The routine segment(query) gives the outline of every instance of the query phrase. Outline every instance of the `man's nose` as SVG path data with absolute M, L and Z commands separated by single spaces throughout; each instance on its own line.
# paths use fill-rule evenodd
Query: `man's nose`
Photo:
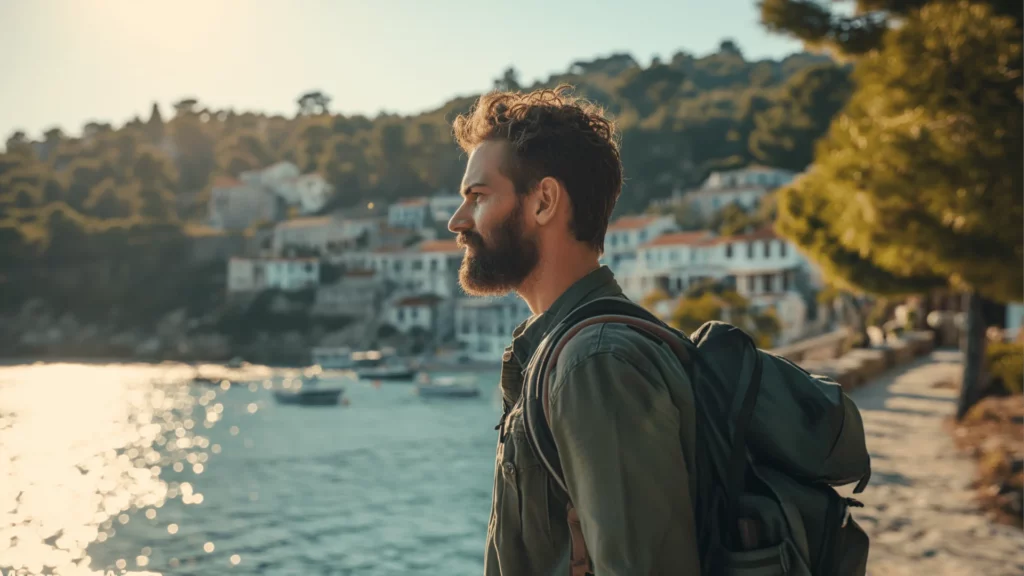
M 449 231 L 456 234 L 472 229 L 472 220 L 467 209 L 467 204 L 463 202 L 449 221 L 448 226 Z

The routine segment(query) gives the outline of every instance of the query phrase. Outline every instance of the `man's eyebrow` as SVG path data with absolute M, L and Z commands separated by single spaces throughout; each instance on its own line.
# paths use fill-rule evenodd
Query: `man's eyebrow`
M 462 190 L 462 195 L 465 196 L 471 192 L 473 188 L 480 187 L 485 187 L 487 184 L 484 182 L 476 182 L 465 186 Z

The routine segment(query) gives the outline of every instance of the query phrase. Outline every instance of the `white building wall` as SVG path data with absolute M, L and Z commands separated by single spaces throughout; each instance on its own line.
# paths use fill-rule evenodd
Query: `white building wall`
M 414 328 L 418 327 L 428 332 L 432 330 L 434 319 L 434 311 L 431 305 L 397 305 L 389 307 L 386 314 L 387 322 L 403 333 L 407 333 Z
M 461 298 L 455 302 L 455 337 L 463 351 L 473 359 L 484 361 L 499 361 L 506 346 L 512 341 L 512 333 L 516 327 L 530 316 L 530 310 L 523 301 L 513 294 L 498 298 Z

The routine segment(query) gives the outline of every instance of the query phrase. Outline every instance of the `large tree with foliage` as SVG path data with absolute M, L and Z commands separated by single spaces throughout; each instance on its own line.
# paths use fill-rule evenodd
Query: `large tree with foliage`
M 808 42 L 828 45 L 856 57 L 855 92 L 816 152 L 815 163 L 805 176 L 780 192 L 778 231 L 806 249 L 838 283 L 876 293 L 905 294 L 946 286 L 967 294 L 968 342 L 958 417 L 978 398 L 985 332 L 980 311 L 982 297 L 1008 303 L 1024 298 L 1023 246 L 1020 230 L 1022 218 L 1022 157 L 1021 10 L 1021 2 L 907 2 L 860 0 L 854 16 L 836 17 L 820 4 L 803 0 L 765 0 L 761 10 L 769 28 L 789 31 Z

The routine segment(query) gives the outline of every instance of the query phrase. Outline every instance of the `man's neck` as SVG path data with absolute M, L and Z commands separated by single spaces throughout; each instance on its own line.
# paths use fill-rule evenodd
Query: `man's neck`
M 558 298 L 576 282 L 600 267 L 598 256 L 592 252 L 573 251 L 560 251 L 541 259 L 534 271 L 517 291 L 519 295 L 528 305 L 533 315 L 547 311 Z

